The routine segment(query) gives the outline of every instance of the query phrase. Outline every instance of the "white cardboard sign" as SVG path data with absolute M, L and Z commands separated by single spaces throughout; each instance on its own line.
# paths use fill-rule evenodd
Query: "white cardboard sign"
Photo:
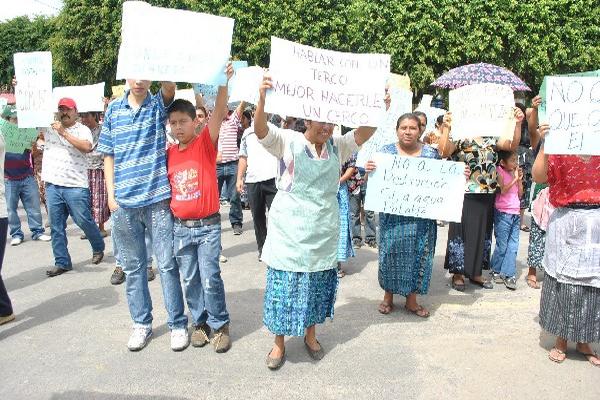
M 365 203 L 365 209 L 385 213 L 429 219 L 457 222 L 461 221 L 465 182 L 464 163 L 438 160 L 415 157 L 404 157 L 390 154 L 376 153 L 375 160 L 377 167 L 375 171 L 369 174 L 369 178 Z
M 377 127 L 381 121 L 385 112 L 384 96 L 386 83 L 390 72 L 390 56 L 382 54 L 353 54 L 320 49 L 272 37 L 271 44 L 270 72 L 273 82 L 273 89 L 267 92 L 265 112 L 352 127 L 363 126 Z
M 14 66 L 17 83 L 15 90 L 16 105 L 18 116 L 18 128 L 31 128 L 48 126 L 53 120 L 57 105 L 53 103 L 52 90 L 52 57 L 51 52 L 32 52 L 28 53 L 14 53 Z
M 65 97 L 72 98 L 76 103 L 78 112 L 104 112 L 104 93 L 105 83 L 101 82 L 93 85 L 75 86 L 57 87 L 53 89 L 53 100 L 56 105 L 60 99 Z

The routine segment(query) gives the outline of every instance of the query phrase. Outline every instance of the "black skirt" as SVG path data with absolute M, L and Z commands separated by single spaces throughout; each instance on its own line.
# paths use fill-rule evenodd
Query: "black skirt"
M 495 198 L 495 194 L 465 194 L 462 214 L 461 223 L 450 223 L 449 228 L 446 254 L 444 266 L 451 273 L 464 275 L 468 278 L 473 278 L 482 275 L 482 269 L 490 269 L 490 263 Z

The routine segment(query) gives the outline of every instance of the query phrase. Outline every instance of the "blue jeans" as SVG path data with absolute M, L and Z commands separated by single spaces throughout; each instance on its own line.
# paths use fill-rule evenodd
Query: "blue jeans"
M 10 237 L 24 239 L 24 234 L 21 228 L 21 222 L 17 212 L 18 204 L 20 199 L 27 214 L 28 225 L 34 240 L 44 233 L 45 230 L 42 224 L 42 216 L 40 206 L 40 197 L 37 182 L 32 175 L 20 180 L 5 180 L 5 193 L 7 205 L 8 216 L 8 220 L 10 231 Z
M 349 198 L 349 202 L 351 217 L 352 235 L 353 239 L 357 239 L 362 240 L 360 214 L 361 206 L 363 206 L 366 198 L 366 192 L 367 184 L 365 181 L 360 187 L 359 193 L 355 194 L 350 193 Z M 365 210 L 365 241 L 374 240 L 376 239 L 376 229 L 375 214 L 373 211 Z
M 501 212 L 496 209 L 494 212 L 494 231 L 496 243 L 491 262 L 492 270 L 504 277 L 509 278 L 516 276 L 516 261 L 519 243 L 520 219 L 520 215 Z
M 193 324 L 197 326 L 206 322 L 214 331 L 229 323 L 229 315 L 226 308 L 224 286 L 219 265 L 219 259 L 221 243 L 221 224 L 190 228 L 176 223 L 174 230 L 174 251 L 183 278 L 188 306 L 193 319 Z
M 75 223 L 84 233 L 90 242 L 93 252 L 96 253 L 104 251 L 105 247 L 104 241 L 99 230 L 92 217 L 89 199 L 89 190 L 85 188 L 59 186 L 50 183 L 46 183 L 46 200 L 49 214 L 52 242 L 52 247 L 55 260 L 55 266 L 67 270 L 72 270 L 72 265 L 71 258 L 67 248 L 68 242 L 66 232 L 66 222 L 69 214 Z
M 217 164 L 218 190 L 220 194 L 224 182 L 226 185 L 227 194 L 225 197 L 229 198 L 230 204 L 229 219 L 232 226 L 237 225 L 241 226 L 243 222 L 243 218 L 240 195 L 237 191 L 236 186 L 237 177 L 238 161 L 226 162 L 228 163 Z
M 153 247 L 152 240 L 149 230 L 147 228 L 144 235 L 147 257 L 147 264 L 152 264 L 152 245 Z M 119 253 L 118 248 L 115 242 L 114 236 L 112 236 L 113 246 L 113 255 L 115 259 L 115 265 L 122 268 L 122 264 L 119 258 Z
M 131 317 L 134 323 L 148 326 L 152 324 L 152 304 L 147 281 L 147 254 L 144 236 L 145 230 L 149 231 L 153 241 L 152 251 L 157 259 L 157 265 L 160 275 L 165 307 L 168 314 L 168 325 L 170 329 L 187 328 L 187 318 L 184 312 L 183 296 L 178 268 L 173 253 L 173 219 L 169 206 L 169 199 L 146 206 L 137 208 L 118 208 L 112 215 L 114 241 L 117 246 L 119 259 L 126 277 L 126 293 Z

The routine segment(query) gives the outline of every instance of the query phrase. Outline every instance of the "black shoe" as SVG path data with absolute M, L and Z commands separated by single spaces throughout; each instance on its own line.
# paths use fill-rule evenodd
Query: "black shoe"
M 243 225 L 234 225 L 232 226 L 233 230 L 233 234 L 236 235 L 241 235 L 243 231 L 242 226 Z
M 155 279 L 155 273 L 152 267 L 150 265 L 147 270 L 147 277 L 148 281 L 151 281 Z
M 92 264 L 98 264 L 102 261 L 104 256 L 104 252 L 102 251 L 98 252 L 93 253 L 92 262 Z
M 56 266 L 56 267 L 46 271 L 46 275 L 49 277 L 54 277 L 62 274 L 68 272 L 68 270 L 61 268 Z
M 117 266 L 113 272 L 110 279 L 110 283 L 113 285 L 117 285 L 122 284 L 125 280 L 125 275 L 122 269 L 122 268 Z
M 482 282 L 477 281 L 469 278 L 470 283 L 471 283 L 485 289 L 493 289 L 494 287 L 494 286 L 492 282 L 493 281 L 485 280 Z

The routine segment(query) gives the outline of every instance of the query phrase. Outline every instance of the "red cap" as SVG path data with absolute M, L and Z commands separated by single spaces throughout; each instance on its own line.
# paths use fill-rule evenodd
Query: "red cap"
M 74 100 L 70 98 L 61 98 L 58 103 L 58 107 L 64 106 L 65 107 L 72 109 L 78 109 Z

